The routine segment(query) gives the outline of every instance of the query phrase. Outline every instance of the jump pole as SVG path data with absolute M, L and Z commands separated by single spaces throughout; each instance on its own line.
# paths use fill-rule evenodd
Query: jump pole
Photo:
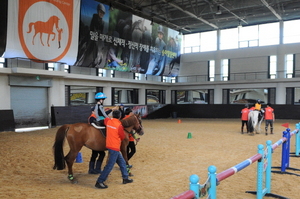
M 283 137 L 274 144 L 272 145 L 272 149 L 274 149 L 278 147 L 278 146 L 282 144 L 282 151 L 281 166 L 279 167 L 271 167 L 275 169 L 280 169 L 280 171 L 274 170 L 272 170 L 273 173 L 284 174 L 286 174 L 300 176 L 299 174 L 288 172 L 285 170 L 289 170 L 300 171 L 300 169 L 289 167 L 290 147 L 290 138 L 294 135 L 296 135 L 296 140 L 298 136 L 298 134 L 297 136 L 299 129 L 296 129 L 293 131 L 291 133 L 289 128 L 287 128 L 286 131 L 283 131 Z M 297 149 L 297 143 L 296 145 L 296 151 L 300 149 Z M 297 140 L 296 142 L 298 142 Z

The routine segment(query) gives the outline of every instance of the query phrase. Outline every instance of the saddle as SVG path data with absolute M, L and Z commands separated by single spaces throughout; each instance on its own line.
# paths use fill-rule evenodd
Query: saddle
M 104 126 L 98 126 L 97 124 L 93 123 L 90 124 L 95 128 L 98 129 L 103 136 L 106 137 L 106 127 Z
M 91 125 L 97 129 L 105 129 L 105 126 L 99 126 L 94 123 L 91 123 Z

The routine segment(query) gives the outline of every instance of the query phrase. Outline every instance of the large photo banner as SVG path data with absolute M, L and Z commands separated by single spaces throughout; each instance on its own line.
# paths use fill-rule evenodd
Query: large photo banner
M 8 0 L 8 23 L 6 49 L 4 55 L 5 58 L 28 58 L 33 60 L 51 62 L 62 62 L 72 66 L 76 60 L 78 47 L 78 36 L 80 9 L 80 1 L 76 0 L 50 0 L 46 1 L 42 0 Z
M 8 3 L 7 1 L 3 1 L 1 2 L 0 13 L 0 28 L 1 26 L 0 33 L 0 57 L 4 55 L 3 54 L 5 50 L 6 44 L 7 28 L 7 11 Z
M 112 9 L 107 5 L 98 2 L 94 0 L 81 0 L 79 39 L 78 56 L 74 65 L 82 67 L 99 68 L 129 72 L 133 72 L 153 75 L 176 76 L 178 75 L 180 63 L 180 52 L 181 36 L 178 31 L 173 30 L 137 16 L 116 9 Z

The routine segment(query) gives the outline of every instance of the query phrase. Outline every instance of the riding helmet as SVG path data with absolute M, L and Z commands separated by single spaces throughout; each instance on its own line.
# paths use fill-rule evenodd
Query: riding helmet
M 103 100 L 107 98 L 105 94 L 101 92 L 98 92 L 95 96 L 95 98 L 96 100 L 103 99 Z

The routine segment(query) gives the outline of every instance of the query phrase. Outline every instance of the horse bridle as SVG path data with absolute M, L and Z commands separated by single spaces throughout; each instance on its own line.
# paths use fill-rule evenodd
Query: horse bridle
M 134 129 L 136 132 L 137 133 L 140 135 L 140 133 L 143 129 L 143 128 L 140 121 L 135 114 L 134 116 L 139 124 L 139 128 L 138 129 Z

